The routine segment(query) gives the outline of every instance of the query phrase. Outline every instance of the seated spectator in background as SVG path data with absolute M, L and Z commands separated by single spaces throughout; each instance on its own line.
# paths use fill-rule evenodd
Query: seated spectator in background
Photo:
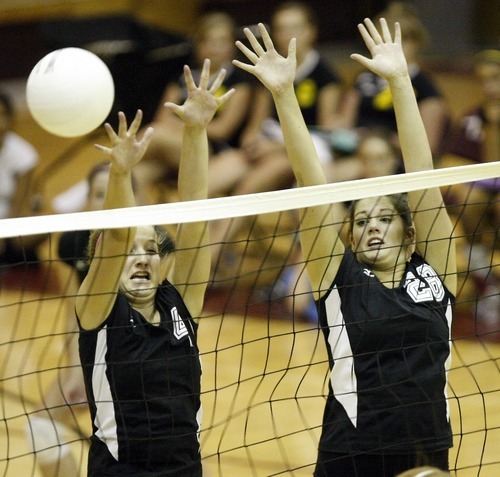
M 240 161 L 211 161 L 209 172 L 210 196 L 249 194 L 287 188 L 293 184 L 294 178 L 283 143 L 281 129 L 270 93 L 260 83 L 256 91 L 255 100 L 247 126 L 242 135 Z M 286 56 L 289 42 L 292 37 L 297 38 L 297 73 L 295 81 L 295 89 L 306 124 L 312 128 L 317 127 L 327 130 L 333 128 L 336 122 L 337 109 L 341 93 L 341 81 L 339 76 L 334 70 L 320 55 L 315 46 L 318 34 L 317 19 L 313 10 L 303 2 L 292 1 L 279 4 L 272 14 L 271 27 L 277 50 Z M 244 220 L 232 220 L 228 231 L 229 222 L 223 221 L 216 223 L 212 233 L 212 241 L 232 240 L 241 230 Z M 321 134 L 313 134 L 313 139 L 322 162 L 327 163 L 332 160 L 332 154 L 328 143 Z M 220 251 L 214 251 L 213 257 L 216 261 Z
M 449 122 L 448 108 L 437 87 L 430 76 L 421 70 L 419 63 L 421 54 L 429 41 L 429 35 L 414 6 L 406 2 L 395 1 L 390 3 L 386 9 L 377 16 L 377 22 L 380 17 L 386 18 L 389 25 L 393 25 L 397 20 L 401 26 L 403 47 L 408 63 L 410 75 L 421 114 L 434 158 L 438 157 L 440 153 L 443 139 Z M 340 125 L 348 129 L 384 126 L 392 130 L 397 141 L 396 121 L 393 107 L 391 94 L 386 81 L 366 69 L 356 76 L 353 85 L 346 93 L 343 99 L 339 117 L 342 122 Z
M 199 70 L 193 69 L 192 74 L 197 82 L 200 74 L 202 62 L 206 58 L 210 59 L 214 79 L 220 69 L 224 68 L 226 73 L 224 82 L 216 96 L 220 96 L 230 89 L 235 87 L 235 94 L 218 110 L 207 131 L 211 149 L 211 155 L 220 154 L 231 161 L 232 153 L 239 143 L 239 135 L 245 123 L 251 103 L 254 80 L 252 76 L 234 67 L 231 63 L 236 54 L 235 44 L 236 25 L 231 16 L 222 12 L 210 12 L 200 18 L 193 38 L 195 58 L 194 62 L 199 65 Z M 166 102 L 181 103 L 187 98 L 187 91 L 182 72 L 179 72 L 179 81 L 166 86 L 160 106 L 152 124 L 154 128 L 154 135 L 143 160 L 134 171 L 139 190 L 143 190 L 166 178 L 176 179 L 180 157 L 183 124 L 177 116 L 162 105 Z M 141 202 L 152 202 L 146 199 Z
M 360 135 L 354 155 L 344 157 L 330 164 L 324 165 L 325 172 L 328 182 L 336 182 L 384 176 L 403 172 L 403 165 L 399 149 L 392 139 L 392 131 L 383 127 L 365 128 Z
M 485 50 L 476 55 L 475 73 L 483 96 L 483 101 L 462 117 L 452 132 L 446 146 L 445 153 L 441 159 L 441 166 L 446 167 L 496 161 L 500 156 L 500 50 Z M 466 208 L 460 211 L 461 218 L 465 231 L 471 242 L 492 247 L 497 239 L 499 218 L 495 213 L 493 201 L 500 191 L 500 180 L 493 179 L 472 184 L 462 184 L 452 187 L 450 200 L 459 205 L 467 204 Z
M 500 324 L 500 241 L 499 232 L 500 216 L 500 178 L 477 182 L 460 184 L 447 188 L 445 198 L 451 213 L 456 216 L 466 237 L 466 262 L 463 267 L 472 272 L 480 299 L 477 305 L 476 316 L 487 321 L 497 329 Z M 490 49 L 476 54 L 475 71 L 479 87 L 482 91 L 483 101 L 462 117 L 451 133 L 440 163 L 441 167 L 447 167 L 489 162 L 498 160 L 500 156 L 500 50 Z
M 41 207 L 40 198 L 34 194 L 30 188 L 31 184 L 32 174 L 39 161 L 38 152 L 31 144 L 12 130 L 14 123 L 15 112 L 13 103 L 9 95 L 0 92 L 0 219 L 28 216 L 38 213 Z M 38 261 L 37 247 L 46 236 L 26 236 L 21 239 L 12 238 L 6 239 L 0 239 L 0 264 L 9 264 L 34 262 Z

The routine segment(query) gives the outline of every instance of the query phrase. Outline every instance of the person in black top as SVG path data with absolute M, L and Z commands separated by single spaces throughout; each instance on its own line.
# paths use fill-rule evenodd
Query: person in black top
M 193 62 L 197 65 L 191 69 L 196 82 L 201 72 L 204 58 L 210 59 L 213 71 L 226 69 L 226 77 L 217 94 L 219 97 L 233 87 L 236 93 L 217 112 L 207 129 L 207 134 L 209 141 L 211 162 L 214 157 L 224 157 L 224 161 L 231 161 L 233 153 L 238 145 L 241 131 L 244 126 L 251 107 L 254 78 L 233 66 L 231 62 L 235 54 L 234 42 L 237 34 L 237 26 L 233 18 L 227 12 L 210 12 L 200 16 L 192 35 L 193 53 Z M 177 178 L 180 158 L 182 122 L 169 110 L 163 107 L 165 101 L 180 104 L 187 98 L 187 89 L 183 75 L 179 74 L 179 80 L 166 85 L 159 108 L 151 124 L 155 132 L 144 158 L 134 171 L 140 194 L 143 195 L 145 187 L 151 188 L 156 184 Z M 219 180 L 216 174 L 209 176 L 209 197 L 211 194 L 212 183 Z M 143 198 L 142 203 L 151 202 L 151 198 Z
M 157 226 L 143 226 L 93 231 L 89 243 L 90 268 L 76 296 L 76 313 L 80 330 L 80 355 L 93 426 L 88 464 L 88 476 L 169 476 L 194 477 L 202 474 L 201 458 L 198 438 L 201 417 L 200 396 L 201 365 L 196 341 L 197 319 L 201 314 L 205 292 L 210 272 L 210 253 L 206 223 L 181 224 L 177 231 L 173 265 L 169 269 L 167 278 L 163 279 L 161 253 L 164 234 Z M 208 153 L 207 127 L 217 108 L 230 98 L 233 89 L 218 98 L 214 95 L 222 83 L 226 71 L 222 70 L 210 84 L 210 62 L 205 60 L 198 87 L 186 65 L 185 74 L 189 95 L 184 105 L 166 104 L 184 123 L 182 152 L 179 173 L 179 196 L 182 201 L 206 198 Z M 118 132 L 105 125 L 113 147 L 97 146 L 111 159 L 110 172 L 104 207 L 109 209 L 135 206 L 131 170 L 141 159 L 154 132 L 148 127 L 139 141 L 136 137 L 142 118 L 140 110 L 128 129 L 125 116 L 120 112 Z
M 439 158 L 444 139 L 450 123 L 450 115 L 447 104 L 434 79 L 422 66 L 421 55 L 429 42 L 429 34 L 419 15 L 418 9 L 409 2 L 401 1 L 391 1 L 384 10 L 374 20 L 384 17 L 391 27 L 396 21 L 401 25 L 403 47 L 408 66 L 408 71 L 411 79 L 419 109 L 435 161 Z M 385 80 L 368 69 L 363 69 L 355 78 L 351 87 L 347 89 L 342 101 L 342 107 L 339 115 L 345 128 L 356 128 L 359 132 L 366 128 L 383 127 L 390 129 L 393 133 L 393 140 L 398 141 L 395 113 L 390 90 Z
M 353 203 L 350 213 L 349 248 L 340 239 L 328 204 L 300 210 L 300 242 L 317 304 L 320 326 L 324 335 L 330 366 L 329 391 L 325 408 L 315 476 L 370 477 L 388 477 L 418 465 L 433 465 L 444 470 L 448 469 L 448 449 L 453 445 L 446 391 L 450 356 L 451 309 L 453 305 L 457 279 L 451 222 L 447 214 L 439 187 L 411 193 L 361 199 Z M 240 67 L 254 74 L 272 93 L 278 112 L 289 156 L 299 187 L 326 184 L 324 173 L 305 125 L 293 88 L 295 69 L 295 39 L 290 41 L 287 58 L 278 54 L 265 27 L 260 25 L 263 47 L 249 29 L 245 31 L 252 48 L 236 43 L 251 63 L 234 62 Z M 397 22 L 393 39 L 386 20 L 381 18 L 379 31 L 368 18 L 358 28 L 372 57 L 355 54 L 350 57 L 388 81 L 392 95 L 406 172 L 422 171 L 434 168 L 432 156 L 416 101 L 401 43 L 401 30 Z
M 295 92 L 306 124 L 310 129 L 318 155 L 326 168 L 332 161 L 333 157 L 327 133 L 337 125 L 337 113 L 342 87 L 341 77 L 332 65 L 323 58 L 316 47 L 318 32 L 318 20 L 313 9 L 306 2 L 296 1 L 286 1 L 279 4 L 273 12 L 270 22 L 277 50 L 284 53 L 292 36 L 297 37 L 297 70 L 294 82 Z M 283 143 L 283 137 L 271 96 L 265 87 L 260 86 L 255 88 L 255 99 L 253 103 L 250 116 L 241 137 L 240 156 L 234 155 L 230 160 L 219 158 L 210 164 L 210 177 L 212 196 L 223 195 L 239 195 L 284 189 L 292 185 L 294 178 Z M 231 242 L 237 236 L 248 221 L 245 217 L 213 222 L 211 236 L 216 246 L 213 252 L 214 262 L 219 262 L 219 258 L 224 259 L 223 246 L 222 242 Z

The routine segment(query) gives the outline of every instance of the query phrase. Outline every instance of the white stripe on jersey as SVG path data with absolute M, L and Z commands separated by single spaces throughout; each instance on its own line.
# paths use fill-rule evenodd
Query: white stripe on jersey
M 107 327 L 105 326 L 98 332 L 92 378 L 92 385 L 96 409 L 96 413 L 94 423 L 97 428 L 96 436 L 105 443 L 113 457 L 118 461 L 118 449 L 117 426 L 115 415 L 114 405 L 109 383 L 106 373 L 107 367 L 105 358 L 107 350 Z
M 452 313 L 453 315 L 452 305 L 450 301 L 448 301 L 446 312 L 446 318 L 448 323 L 449 335 L 449 354 L 446 360 L 445 365 L 446 381 L 445 386 L 444 393 L 446 401 L 446 410 L 448 423 L 450 420 L 450 408 L 447 389 L 448 383 L 448 373 L 451 366 L 452 357 L 451 350 L 451 346 L 452 338 L 451 334 L 452 326 Z
M 334 364 L 330 376 L 330 380 L 334 395 L 337 400 L 344 408 L 355 428 L 357 424 L 357 407 L 358 403 L 357 392 L 357 380 L 355 372 L 353 354 L 345 325 L 345 323 L 341 309 L 341 302 L 339 293 L 336 285 L 331 291 L 325 302 L 326 314 L 329 328 L 328 335 L 328 342 L 333 356 Z
M 198 441 L 200 440 L 200 436 L 202 423 L 203 415 L 203 407 L 201 402 L 200 400 L 200 405 L 196 414 L 196 420 L 198 425 L 197 432 L 197 437 Z M 198 357 L 200 365 L 201 375 L 203 375 L 203 365 L 200 354 L 198 354 Z M 190 338 L 191 345 L 192 347 L 192 343 Z M 193 334 L 194 332 L 193 328 L 191 327 L 191 328 L 193 330 Z

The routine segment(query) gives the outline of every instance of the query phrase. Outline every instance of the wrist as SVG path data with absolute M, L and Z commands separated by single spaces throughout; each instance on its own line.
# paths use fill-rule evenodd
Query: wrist
M 198 134 L 206 132 L 207 128 L 208 125 L 204 124 L 205 125 L 193 124 L 186 124 L 185 122 L 184 126 L 184 130 L 186 133 L 193 134 Z
M 408 72 L 404 72 L 406 73 L 399 74 L 386 79 L 391 88 L 395 88 L 396 89 L 401 88 L 405 88 L 412 85 L 410 76 L 409 76 Z
M 277 90 L 271 92 L 274 99 L 277 100 L 283 100 L 283 98 L 288 98 L 291 96 L 295 96 L 295 91 L 293 83 L 290 83 Z
M 110 165 L 110 167 L 109 172 L 110 176 L 120 177 L 124 177 L 131 173 L 131 168 L 112 161 Z

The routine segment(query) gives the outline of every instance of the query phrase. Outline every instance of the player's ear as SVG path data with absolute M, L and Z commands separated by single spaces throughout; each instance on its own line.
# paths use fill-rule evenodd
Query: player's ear
M 416 248 L 415 244 L 416 232 L 414 226 L 410 226 L 406 232 L 405 242 L 405 250 L 406 260 L 410 260 L 411 257 Z
M 416 235 L 416 231 L 414 226 L 410 226 L 407 230 L 405 239 L 405 243 L 406 245 L 410 245 L 413 243 L 414 243 Z
M 352 232 L 352 230 L 349 234 L 349 242 L 350 246 L 353 251 L 355 250 L 355 244 Z

